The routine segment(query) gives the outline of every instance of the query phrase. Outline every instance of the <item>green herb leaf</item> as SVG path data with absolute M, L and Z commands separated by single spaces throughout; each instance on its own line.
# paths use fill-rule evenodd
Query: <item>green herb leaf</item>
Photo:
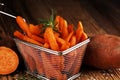
M 44 32 L 47 27 L 52 27 L 53 30 L 57 32 L 58 32 L 57 27 L 56 29 L 55 19 L 56 15 L 54 14 L 54 10 L 52 8 L 52 13 L 49 19 L 39 19 L 41 25 L 42 24 L 43 25 L 42 30 L 42 34 Z

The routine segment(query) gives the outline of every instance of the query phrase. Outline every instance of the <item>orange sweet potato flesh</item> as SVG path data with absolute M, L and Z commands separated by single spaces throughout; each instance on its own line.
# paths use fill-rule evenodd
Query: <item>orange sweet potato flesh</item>
M 17 69 L 19 63 L 19 59 L 17 55 L 12 49 L 2 46 L 0 46 L 0 73 L 1 75 L 5 75 L 9 74 L 13 72 Z
M 101 69 L 106 69 L 115 68 L 119 68 L 120 66 L 120 37 L 114 35 L 102 34 L 101 35 L 97 35 L 91 38 L 91 42 L 88 44 L 86 52 L 84 59 L 84 63 L 90 66 L 91 66 Z

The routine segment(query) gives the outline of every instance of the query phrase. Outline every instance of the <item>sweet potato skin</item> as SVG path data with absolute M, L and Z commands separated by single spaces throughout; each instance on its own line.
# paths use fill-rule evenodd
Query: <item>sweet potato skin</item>
M 94 36 L 91 38 L 91 41 L 88 45 L 86 51 L 86 53 L 84 59 L 84 63 L 87 65 L 92 66 L 96 68 L 103 69 L 119 68 L 120 68 L 120 37 L 118 36 L 106 34 L 102 34 Z

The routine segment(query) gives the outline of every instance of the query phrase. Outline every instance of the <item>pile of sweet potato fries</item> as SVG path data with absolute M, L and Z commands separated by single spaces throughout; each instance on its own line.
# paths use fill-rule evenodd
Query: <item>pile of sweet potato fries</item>
M 66 20 L 62 17 L 60 16 L 56 16 L 54 22 L 56 25 L 52 27 L 51 25 L 47 26 L 47 27 L 42 24 L 37 25 L 31 24 L 27 24 L 29 23 L 25 22 L 23 18 L 19 16 L 18 17 L 17 15 L 16 20 L 20 28 L 23 30 L 24 34 L 21 32 L 17 30 L 14 32 L 14 36 L 22 40 L 33 43 L 34 44 L 36 44 L 43 47 L 58 51 L 62 51 L 69 48 L 82 41 L 88 38 L 86 34 L 83 29 L 83 27 L 81 21 L 78 22 L 78 26 L 76 27 L 75 28 L 73 24 L 68 24 Z M 55 29 L 58 31 L 53 30 Z M 44 28 L 44 32 L 43 30 Z

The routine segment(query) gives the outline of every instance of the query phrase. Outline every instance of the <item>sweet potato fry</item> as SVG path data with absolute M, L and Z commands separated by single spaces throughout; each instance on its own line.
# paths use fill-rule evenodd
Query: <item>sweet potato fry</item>
M 70 47 L 70 43 L 68 42 L 67 42 L 61 46 L 60 51 L 62 51 L 68 49 Z
M 55 21 L 56 26 L 54 27 L 57 27 L 58 31 L 59 29 L 59 23 L 60 25 L 59 20 L 60 16 L 56 16 Z
M 36 35 L 29 33 L 28 36 L 32 39 L 41 43 L 44 43 L 44 39 Z
M 70 43 L 70 47 L 74 46 L 76 43 L 76 36 L 74 34 L 71 38 Z
M 50 61 L 45 52 L 41 52 L 41 55 L 42 59 L 45 72 L 46 77 L 50 79 L 51 78 L 56 78 L 58 80 L 62 80 L 62 75 L 60 71 L 55 69 L 52 65 Z
M 55 37 L 60 49 L 60 51 L 67 49 L 70 47 L 70 43 L 66 41 L 62 38 L 58 36 L 55 36 Z
M 53 30 L 51 27 L 47 27 L 49 28 L 46 28 L 44 35 L 44 37 L 46 40 L 50 45 L 50 47 L 51 49 L 59 51 L 59 47 L 55 38 Z
M 42 46 L 44 45 L 38 42 L 33 39 L 29 38 L 28 36 L 24 36 L 24 40 L 34 44 L 36 44 L 40 46 Z
M 28 25 L 21 16 L 17 16 L 16 19 L 16 21 L 21 29 L 26 33 L 29 34 L 29 32 L 30 34 Z
M 14 34 L 14 36 L 22 40 L 26 40 L 24 41 L 30 42 L 34 44 L 36 44 L 40 46 L 42 46 L 44 45 L 38 42 L 33 39 L 29 38 L 28 36 L 24 35 L 20 32 L 19 31 L 15 31 Z
M 60 37 L 62 35 L 60 33 L 56 32 L 54 32 L 55 37 Z
M 61 17 L 59 17 L 59 30 L 62 34 L 63 23 L 64 19 Z
M 76 32 L 76 35 L 77 43 L 80 42 L 80 41 L 83 31 L 82 21 L 81 23 L 79 20 Z
M 58 24 L 59 24 L 59 20 L 60 16 L 58 14 L 55 19 L 55 23 Z
M 60 24 L 59 26 L 60 30 L 61 34 L 62 34 L 62 38 L 65 39 L 66 37 L 67 35 L 68 37 L 68 28 L 67 30 L 68 25 L 66 20 L 64 20 L 61 16 L 59 20 Z
M 24 35 L 20 32 L 17 30 L 16 30 L 13 35 L 18 38 L 22 40 L 24 39 Z
M 88 38 L 87 34 L 84 32 L 83 31 L 82 36 L 80 41 L 83 41 Z
M 49 43 L 45 42 L 43 46 L 46 48 L 50 48 L 50 47 Z
M 67 42 L 65 40 L 59 37 L 56 37 L 56 41 L 61 45 L 63 45 Z
M 29 29 L 32 34 L 37 35 L 39 36 L 41 32 L 41 29 L 42 25 L 36 25 L 36 26 L 32 24 L 29 24 Z
M 73 24 L 69 24 L 68 27 L 68 31 L 69 33 L 74 31 L 74 25 Z
M 67 49 L 70 47 L 70 43 L 59 37 L 56 37 L 56 40 L 59 45 L 60 51 Z
M 69 42 L 74 33 L 75 32 L 73 32 L 69 33 L 69 35 L 64 39 L 68 42 Z
M 68 35 L 68 28 L 67 30 L 68 25 L 66 20 L 64 20 L 63 23 L 62 32 L 62 36 L 64 40 Z

